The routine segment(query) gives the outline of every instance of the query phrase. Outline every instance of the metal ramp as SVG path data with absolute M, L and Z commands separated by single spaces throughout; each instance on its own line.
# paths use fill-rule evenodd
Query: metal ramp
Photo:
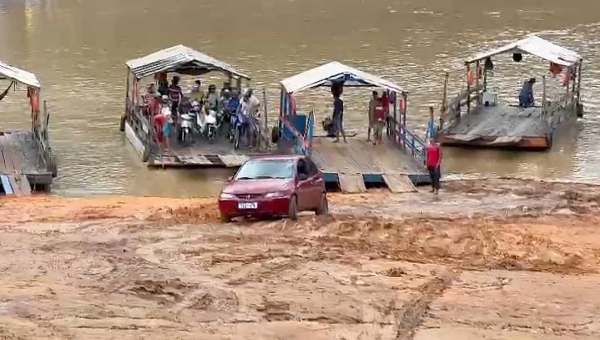
M 367 191 L 362 174 L 343 174 L 338 174 L 339 181 L 339 185 L 342 192 L 347 193 L 362 193 Z
M 401 193 L 416 192 L 417 190 L 414 184 L 407 175 L 395 174 L 383 174 L 383 178 L 386 184 L 392 193 Z

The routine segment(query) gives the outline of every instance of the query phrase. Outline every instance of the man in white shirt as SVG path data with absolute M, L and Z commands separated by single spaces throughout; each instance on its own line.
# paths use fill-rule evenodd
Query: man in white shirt
M 254 128 L 257 123 L 257 119 L 260 115 L 259 111 L 260 107 L 260 101 L 253 94 L 253 89 L 248 89 L 244 94 L 243 98 L 240 104 L 240 111 L 243 116 L 243 124 L 245 133 L 247 137 L 246 139 L 247 141 L 248 147 L 252 147 L 253 145 Z

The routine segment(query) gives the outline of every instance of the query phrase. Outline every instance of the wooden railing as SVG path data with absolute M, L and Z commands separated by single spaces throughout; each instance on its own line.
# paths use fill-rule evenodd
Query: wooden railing
M 143 108 L 139 105 L 131 102 L 129 102 L 127 106 L 127 121 L 140 141 L 148 150 L 146 153 L 149 155 L 152 151 L 159 150 L 159 148 L 154 137 L 154 131 L 152 125 L 148 118 L 144 116 L 142 112 Z

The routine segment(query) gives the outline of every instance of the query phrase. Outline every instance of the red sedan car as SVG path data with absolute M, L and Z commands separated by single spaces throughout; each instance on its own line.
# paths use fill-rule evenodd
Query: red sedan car
M 268 156 L 257 158 L 247 161 L 229 181 L 229 183 L 221 192 L 218 203 L 222 221 L 227 222 L 236 217 L 259 217 L 286 216 L 295 220 L 299 211 L 313 211 L 318 215 L 328 213 L 328 204 L 324 180 L 321 173 L 317 167 L 308 157 L 297 155 L 287 155 L 285 156 Z

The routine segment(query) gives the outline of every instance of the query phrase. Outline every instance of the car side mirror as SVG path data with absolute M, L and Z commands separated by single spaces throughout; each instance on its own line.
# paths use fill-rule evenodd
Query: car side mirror
M 233 180 L 233 176 L 229 176 L 227 179 L 227 182 L 232 182 Z

